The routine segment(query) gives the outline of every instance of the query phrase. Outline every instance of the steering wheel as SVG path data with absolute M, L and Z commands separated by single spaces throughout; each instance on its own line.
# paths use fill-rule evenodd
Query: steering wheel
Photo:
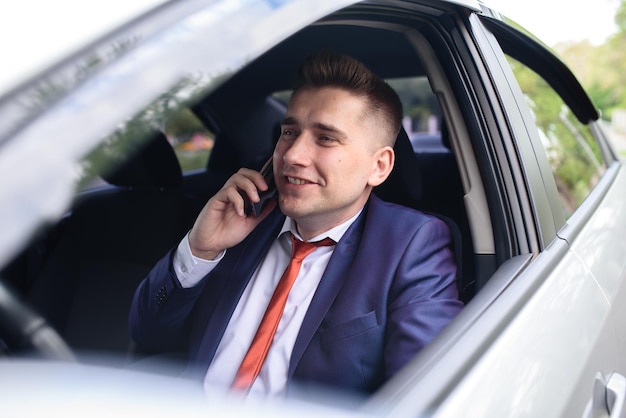
M 49 325 L 43 317 L 19 299 L 7 285 L 0 279 L 0 342 L 4 341 L 10 352 L 29 352 L 41 357 L 49 359 L 69 361 L 76 361 L 75 357 L 69 346 L 53 327 Z

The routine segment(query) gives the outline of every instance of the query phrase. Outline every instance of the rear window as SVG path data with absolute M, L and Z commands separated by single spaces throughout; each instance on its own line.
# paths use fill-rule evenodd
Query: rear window
M 85 191 L 107 184 L 100 175 L 114 170 L 141 148 L 156 132 L 160 132 L 166 136 L 169 143 L 173 148 L 183 172 L 205 169 L 214 143 L 214 133 L 207 129 L 188 106 L 172 104 L 170 98 L 160 98 L 142 112 L 129 120 L 124 124 L 96 149 L 83 160 L 78 168 L 78 176 L 77 191 Z

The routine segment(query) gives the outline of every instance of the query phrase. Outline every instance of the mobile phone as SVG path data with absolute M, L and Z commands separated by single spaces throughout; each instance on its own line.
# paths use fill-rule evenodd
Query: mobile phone
M 275 196 L 277 191 L 274 179 L 272 157 L 270 157 L 263 166 L 260 172 L 263 176 L 268 186 L 267 191 L 259 192 L 260 202 L 251 202 L 244 193 L 243 195 L 245 202 L 245 210 L 246 216 L 254 215 L 255 217 L 259 216 L 266 202 Z

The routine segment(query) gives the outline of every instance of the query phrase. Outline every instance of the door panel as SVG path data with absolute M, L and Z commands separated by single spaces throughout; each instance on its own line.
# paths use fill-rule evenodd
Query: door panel
M 569 251 L 521 310 L 450 395 L 438 411 L 437 416 L 483 417 L 488 416 L 559 416 L 564 411 L 568 411 L 567 416 L 581 416 L 591 395 L 595 376 L 598 371 L 609 372 L 615 361 L 616 355 L 608 327 L 610 307 L 604 295 L 586 267 L 575 254 Z M 532 266 L 516 280 L 530 280 L 534 270 Z
M 598 283 L 611 307 L 610 320 L 613 335 L 619 350 L 619 361 L 611 371 L 617 371 L 626 375 L 626 233 L 626 173 L 620 165 L 607 172 L 607 191 L 590 216 L 586 218 L 585 225 L 579 228 L 579 233 L 568 237 L 573 251 L 587 267 L 594 278 Z M 614 181 L 609 181 L 614 171 L 616 171 Z M 578 219 L 571 219 L 573 224 Z M 568 236 L 567 229 L 563 235 Z

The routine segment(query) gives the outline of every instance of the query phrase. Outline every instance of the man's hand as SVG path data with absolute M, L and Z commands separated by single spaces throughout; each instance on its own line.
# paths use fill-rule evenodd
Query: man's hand
M 259 202 L 259 191 L 264 191 L 268 189 L 268 185 L 262 175 L 258 172 L 250 169 L 242 168 L 227 180 L 223 188 L 214 195 L 206 204 L 197 218 L 189 235 L 189 243 L 193 255 L 208 260 L 214 260 L 223 250 L 233 247 L 245 239 L 251 232 L 275 207 L 277 201 L 273 199 L 265 205 L 261 214 L 257 217 L 245 215 L 244 200 L 242 193 L 247 195 L 251 202 Z

